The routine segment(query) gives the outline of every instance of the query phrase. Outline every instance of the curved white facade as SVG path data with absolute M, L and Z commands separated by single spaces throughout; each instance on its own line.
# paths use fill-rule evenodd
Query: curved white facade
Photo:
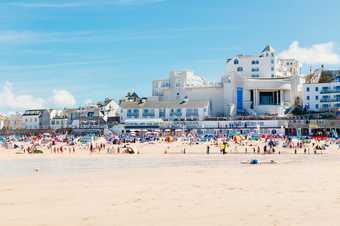
M 296 97 L 300 95 L 299 87 L 300 83 L 300 78 L 299 76 L 300 66 L 297 60 L 291 59 L 282 59 L 277 56 L 274 50 L 271 46 L 266 46 L 264 50 L 257 55 L 238 55 L 227 60 L 225 66 L 225 76 L 217 83 L 210 83 L 190 71 L 171 71 L 168 79 L 153 81 L 153 97 L 161 101 L 178 100 L 186 98 L 190 100 L 204 100 L 209 101 L 210 111 L 210 116 L 216 117 L 229 116 L 233 116 L 239 114 L 247 114 L 260 115 L 264 114 L 279 115 L 283 115 L 286 109 L 294 104 Z

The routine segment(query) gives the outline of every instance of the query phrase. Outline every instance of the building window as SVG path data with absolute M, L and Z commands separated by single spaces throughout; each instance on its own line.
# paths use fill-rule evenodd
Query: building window
M 315 96 L 315 100 L 318 100 L 319 98 L 319 96 Z
M 166 114 L 166 110 L 164 109 L 159 109 L 159 117 L 161 118 L 165 118 Z
M 251 71 L 254 72 L 259 72 L 259 68 L 252 68 Z
M 336 101 L 340 101 L 340 95 L 335 95 L 337 96 L 334 96 Z
M 336 82 L 340 82 L 340 76 L 339 74 L 336 78 Z
M 238 65 L 239 64 L 239 60 L 237 59 L 235 59 L 234 62 L 235 65 Z
M 315 87 L 315 91 L 318 92 L 318 87 Z
M 155 113 L 154 109 L 143 109 L 143 117 L 155 117 Z
M 253 79 L 254 78 L 258 78 L 259 76 L 259 74 L 252 74 Z
M 177 87 L 180 87 L 181 85 L 181 80 L 177 79 L 175 83 L 176 88 Z
M 308 88 L 307 86 L 306 91 L 309 92 L 310 90 L 309 86 Z
M 310 100 L 310 96 L 307 96 L 306 99 L 309 100 Z
M 274 71 L 274 67 L 271 67 L 271 71 Z
M 322 91 L 324 92 L 328 92 L 330 88 L 331 87 L 322 87 Z
M 271 60 L 271 64 L 274 64 L 276 62 L 273 60 Z
M 243 67 L 238 67 L 237 70 L 238 72 L 242 72 L 243 71 Z
M 278 97 L 277 92 L 261 92 L 259 93 L 260 101 L 260 105 L 276 105 L 280 103 L 280 101 Z
M 330 98 L 330 96 L 328 95 L 324 96 L 322 96 L 322 100 L 324 101 L 328 101 Z
M 259 61 L 258 60 L 254 60 L 250 63 L 254 64 L 252 65 L 259 64 Z
M 323 109 L 328 110 L 329 108 L 329 104 L 323 104 L 322 107 Z
M 315 108 L 318 109 L 319 109 L 319 105 L 317 104 L 315 104 Z

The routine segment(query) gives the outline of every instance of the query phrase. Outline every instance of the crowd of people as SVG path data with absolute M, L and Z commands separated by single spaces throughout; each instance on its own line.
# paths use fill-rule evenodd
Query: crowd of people
M 45 134 L 37 136 L 3 137 L 1 144 L 4 148 L 18 150 L 23 153 L 46 153 L 57 154 L 82 152 L 95 153 L 121 154 L 123 153 L 136 154 L 140 153 L 136 146 L 140 144 L 162 144 L 166 145 L 164 153 L 171 153 L 173 145 L 183 146 L 183 153 L 186 153 L 186 146 L 200 145 L 205 147 L 205 154 L 219 153 L 224 154 L 232 153 L 259 154 L 281 154 L 283 151 L 296 154 L 300 153 L 309 154 L 316 154 L 321 153 L 331 145 L 340 145 L 340 140 L 326 138 L 322 139 L 312 138 L 301 138 L 264 134 L 256 136 L 252 135 L 244 136 L 238 134 L 230 137 L 221 135 L 206 135 L 200 136 L 196 134 L 189 133 L 175 134 L 152 134 L 152 136 L 130 135 L 119 136 L 115 135 L 107 136 L 77 136 L 72 136 L 65 134 L 55 135 Z

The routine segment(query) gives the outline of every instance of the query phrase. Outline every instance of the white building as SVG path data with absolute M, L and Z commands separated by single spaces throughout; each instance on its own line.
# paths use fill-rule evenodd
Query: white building
M 153 81 L 153 98 L 154 98 L 160 101 L 178 101 L 186 99 L 190 101 L 202 101 L 209 102 L 209 116 L 222 117 L 225 115 L 223 104 L 224 100 L 224 89 L 223 82 L 216 82 L 218 83 L 209 82 L 189 71 L 171 71 L 168 79 L 160 80 Z
M 23 128 L 26 129 L 48 129 L 50 126 L 50 114 L 48 110 L 44 109 L 40 109 L 36 110 L 26 110 L 24 114 L 22 116 L 23 124 Z
M 8 129 L 12 130 L 21 129 L 23 128 L 23 119 L 21 114 L 19 113 L 15 113 L 17 114 L 12 114 L 8 116 Z
M 118 104 L 112 99 L 110 98 L 106 98 L 105 100 L 96 104 L 103 115 L 105 119 L 106 120 L 111 117 L 115 117 L 119 116 L 120 112 L 120 108 Z
M 230 88 L 226 90 L 228 97 L 225 102 L 225 107 L 227 114 L 233 115 L 243 113 L 262 115 L 262 114 L 279 115 L 283 115 L 286 109 L 292 106 L 299 95 L 301 91 L 299 90 L 301 82 L 299 75 L 300 67 L 299 63 L 293 59 L 282 59 L 277 56 L 274 50 L 271 46 L 266 46 L 262 52 L 257 55 L 238 55 L 226 61 L 225 72 L 226 79 L 229 79 Z
M 100 102 L 89 103 L 87 106 L 78 108 L 68 109 L 64 109 L 64 115 L 66 115 L 68 128 L 80 129 L 95 129 L 107 127 L 112 122 L 112 118 L 119 117 L 120 109 L 119 105 L 113 100 L 107 97 L 104 101 Z
M 50 114 L 50 119 L 51 117 L 50 124 L 50 128 L 55 130 L 58 129 L 63 129 L 68 128 L 67 119 L 67 117 L 64 111 L 62 110 L 53 110 Z
M 126 120 L 137 119 L 159 119 L 175 121 L 178 120 L 203 120 L 209 116 L 209 101 L 205 100 L 190 100 L 186 99 L 180 100 L 160 100 L 153 98 L 136 98 L 137 95 L 134 93 L 126 96 L 124 100 L 122 100 L 120 105 L 121 109 L 121 121 L 125 122 Z
M 271 46 L 266 46 L 262 52 L 256 55 L 238 55 L 226 61 L 225 70 L 225 76 L 217 83 L 208 82 L 190 71 L 171 71 L 168 79 L 153 81 L 153 97 L 160 101 L 172 101 L 185 99 L 199 101 L 209 101 L 210 116 L 214 117 L 233 116 L 240 114 L 244 114 L 261 115 L 265 114 L 274 115 L 283 115 L 286 109 L 294 105 L 296 99 L 301 93 L 301 80 L 299 76 L 300 66 L 296 60 L 292 59 L 282 59 L 277 56 L 274 50 Z
M 0 115 L 0 130 L 5 129 L 6 125 L 6 121 L 8 121 L 8 118 L 6 116 Z
M 319 112 L 330 111 L 335 110 L 340 108 L 340 70 L 329 70 L 318 69 L 314 73 L 306 77 L 306 82 L 303 86 L 303 99 L 304 107 L 309 110 Z

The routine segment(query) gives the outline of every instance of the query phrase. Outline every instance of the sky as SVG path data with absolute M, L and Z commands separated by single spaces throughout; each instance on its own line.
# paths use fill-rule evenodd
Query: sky
M 303 65 L 304 72 L 323 64 L 330 68 L 339 68 L 340 64 L 340 1 L 336 0 L 276 0 L 118 0 L 0 0 L 0 113 L 10 113 L 30 108 L 59 108 L 84 105 L 89 102 L 102 100 L 108 96 L 117 100 L 124 96 L 129 91 L 135 91 L 142 96 L 151 96 L 152 80 L 166 78 L 170 70 L 189 69 L 209 80 L 219 81 L 224 72 L 224 63 L 226 59 L 238 54 L 256 54 L 262 50 L 266 44 L 271 44 L 282 57 L 296 57 Z

